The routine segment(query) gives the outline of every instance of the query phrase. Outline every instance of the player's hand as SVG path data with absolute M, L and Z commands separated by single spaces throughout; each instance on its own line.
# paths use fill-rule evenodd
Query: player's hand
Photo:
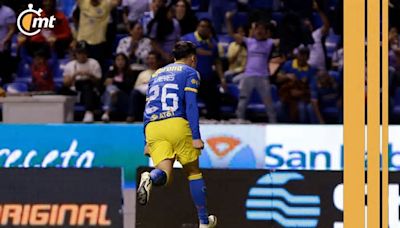
M 204 148 L 204 144 L 202 140 L 200 139 L 196 139 L 195 141 L 194 139 L 192 144 L 195 149 L 202 149 Z

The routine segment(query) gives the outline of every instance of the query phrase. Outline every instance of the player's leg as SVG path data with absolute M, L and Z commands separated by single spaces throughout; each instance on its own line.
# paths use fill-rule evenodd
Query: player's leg
M 145 130 L 147 144 L 146 145 L 145 151 L 151 158 L 156 168 L 150 172 L 145 172 L 141 174 L 141 180 L 139 186 L 137 190 L 137 202 L 142 205 L 146 205 L 148 203 L 151 191 L 153 185 L 157 186 L 166 184 L 172 170 L 173 162 L 176 157 L 171 144 L 166 136 L 167 122 L 164 120 L 159 122 L 149 123 Z
M 137 199 L 138 203 L 142 205 L 146 205 L 148 203 L 152 187 L 155 186 L 162 186 L 166 185 L 171 182 L 171 175 L 173 168 L 174 159 L 166 159 L 157 164 L 156 168 L 154 169 L 150 172 L 144 172 L 141 174 L 141 178 L 138 190 L 137 191 Z
M 202 174 L 199 168 L 199 163 L 198 159 L 194 161 L 183 165 L 183 168 L 189 180 L 190 189 L 191 193 L 192 199 L 196 207 L 198 213 L 198 217 L 200 221 L 200 228 L 212 228 L 216 226 L 217 220 L 215 216 L 211 215 L 209 217 L 206 201 L 206 188 L 205 183 L 203 179 Z

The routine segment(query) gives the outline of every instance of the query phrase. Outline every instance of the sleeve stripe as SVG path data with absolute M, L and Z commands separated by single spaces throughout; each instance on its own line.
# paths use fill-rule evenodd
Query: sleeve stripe
M 195 93 L 198 93 L 198 90 L 190 87 L 187 87 L 183 90 L 193 92 Z

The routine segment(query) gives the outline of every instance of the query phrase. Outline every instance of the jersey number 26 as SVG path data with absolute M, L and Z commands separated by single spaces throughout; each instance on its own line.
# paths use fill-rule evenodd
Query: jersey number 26
M 176 93 L 179 89 L 177 84 L 168 83 L 161 87 L 161 97 L 162 111 L 169 111 L 173 112 L 177 110 L 178 108 L 178 104 L 179 98 L 177 94 Z M 159 85 L 155 85 L 150 88 L 149 93 L 150 95 L 147 102 L 148 102 L 149 106 L 151 102 L 159 98 L 160 94 L 160 87 Z M 155 106 L 150 107 L 150 106 L 146 108 L 146 113 L 149 114 L 156 112 L 159 108 Z M 172 100 L 172 106 L 167 104 L 167 99 Z M 174 92 L 170 91 L 174 89 Z

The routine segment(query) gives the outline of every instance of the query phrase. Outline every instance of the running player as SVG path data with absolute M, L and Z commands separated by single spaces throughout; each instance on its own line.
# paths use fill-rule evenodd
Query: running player
M 145 151 L 151 158 L 156 168 L 150 172 L 145 172 L 141 174 L 141 179 L 137 194 L 137 200 L 139 204 L 146 205 L 149 199 L 152 186 L 161 186 L 170 184 L 174 161 L 177 160 L 181 163 L 186 174 L 189 180 L 191 195 L 198 212 L 198 217 L 200 221 L 200 228 L 212 228 L 216 227 L 217 221 L 216 217 L 212 215 L 209 216 L 206 204 L 205 184 L 199 166 L 198 158 L 201 150 L 204 146 L 200 136 L 199 125 L 199 116 L 197 102 L 197 92 L 200 82 L 199 74 L 194 68 L 197 62 L 196 55 L 196 47 L 192 42 L 181 41 L 176 43 L 173 52 L 175 62 L 157 70 L 151 77 L 147 94 L 147 100 L 144 115 L 145 136 L 146 142 Z

